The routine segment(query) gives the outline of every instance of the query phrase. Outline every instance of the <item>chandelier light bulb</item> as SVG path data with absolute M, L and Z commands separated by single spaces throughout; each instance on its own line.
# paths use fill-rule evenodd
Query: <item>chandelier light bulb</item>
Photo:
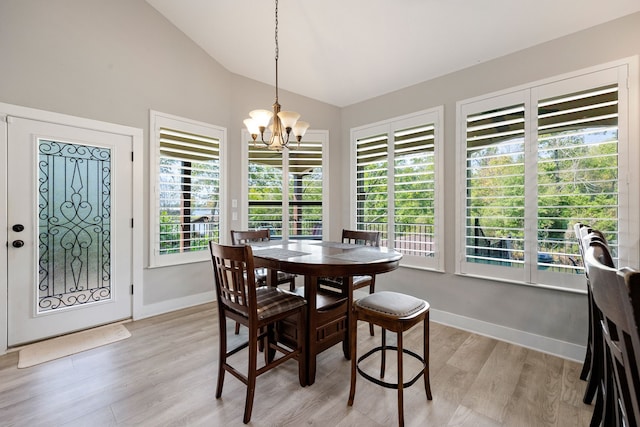
M 243 121 L 245 125 L 250 133 L 254 141 L 256 140 L 257 136 L 261 133 L 258 125 L 255 121 L 254 119 L 248 118 Z
M 273 112 L 263 109 L 258 109 L 250 112 L 249 114 L 258 127 L 263 128 L 267 128 L 271 119 L 273 115 Z
M 280 111 L 277 115 L 281 122 L 283 127 L 289 131 L 293 128 L 300 116 L 301 115 L 297 113 L 292 111 Z
M 293 127 L 293 132 L 298 142 L 300 142 L 306 131 L 310 125 L 308 122 L 301 121 L 297 121 L 295 125 Z

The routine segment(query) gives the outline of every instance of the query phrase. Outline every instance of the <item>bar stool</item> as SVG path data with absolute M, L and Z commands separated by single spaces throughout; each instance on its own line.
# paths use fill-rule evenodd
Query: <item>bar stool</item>
M 401 293 L 384 291 L 371 294 L 354 302 L 351 319 L 351 382 L 348 406 L 352 406 L 354 401 L 356 380 L 356 371 L 367 380 L 384 387 L 398 390 L 398 412 L 399 426 L 404 426 L 403 403 L 403 389 L 411 386 L 423 375 L 427 399 L 432 400 L 429 377 L 429 302 Z M 384 378 L 386 355 L 386 350 L 392 350 L 397 352 L 397 383 L 386 382 L 373 377 L 362 370 L 359 365 L 362 361 L 376 353 L 381 351 L 381 365 L 380 378 Z M 357 359 L 357 320 L 365 321 L 382 327 L 382 345 L 372 349 Z M 403 348 L 403 333 L 422 321 L 423 323 L 423 357 L 410 350 Z M 404 353 L 420 361 L 423 367 L 410 381 L 404 382 L 403 377 L 403 357 Z M 397 334 L 397 346 L 386 346 L 386 330 L 392 331 Z

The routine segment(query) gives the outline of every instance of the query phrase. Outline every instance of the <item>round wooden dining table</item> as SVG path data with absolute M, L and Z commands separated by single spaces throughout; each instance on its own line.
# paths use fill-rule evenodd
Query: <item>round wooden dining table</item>
M 277 282 L 277 272 L 282 271 L 299 275 L 304 277 L 304 290 L 298 289 L 307 301 L 307 318 L 305 342 L 306 351 L 307 385 L 314 384 L 316 373 L 316 355 L 342 341 L 345 359 L 350 359 L 349 336 L 349 321 L 353 298 L 353 277 L 361 275 L 374 275 L 396 270 L 403 255 L 392 249 L 328 241 L 310 240 L 272 240 L 264 242 L 251 243 L 255 266 L 268 268 L 270 272 L 267 277 L 267 283 L 274 286 Z M 318 281 L 319 277 L 342 277 L 344 286 L 339 294 L 319 290 Z M 284 339 L 286 343 L 286 333 Z

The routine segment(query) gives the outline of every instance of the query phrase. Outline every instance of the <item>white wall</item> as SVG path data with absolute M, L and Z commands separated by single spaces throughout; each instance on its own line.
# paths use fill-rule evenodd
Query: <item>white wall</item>
M 342 109 L 343 140 L 348 140 L 350 128 L 440 105 L 445 108 L 444 145 L 445 171 L 444 194 L 455 195 L 455 151 L 456 101 L 497 91 L 604 63 L 640 54 L 640 12 L 620 19 L 485 63 Z M 455 248 L 453 238 L 445 240 L 446 274 L 405 269 L 380 277 L 381 287 L 398 288 L 409 291 L 430 301 L 433 309 L 433 318 L 531 346 L 577 359 L 582 358 L 587 336 L 587 303 L 585 295 L 459 276 L 454 275 Z M 455 236 L 455 197 L 445 197 L 445 236 Z M 346 177 L 349 170 L 348 153 L 346 147 L 342 166 Z M 348 194 L 343 194 L 343 203 L 348 203 Z M 343 215 L 342 221 L 348 224 L 348 215 Z M 443 34 L 440 41 L 446 43 L 447 35 Z

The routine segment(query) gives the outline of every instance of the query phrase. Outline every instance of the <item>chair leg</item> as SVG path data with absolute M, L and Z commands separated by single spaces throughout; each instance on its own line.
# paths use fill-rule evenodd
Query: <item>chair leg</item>
M 308 381 L 306 376 L 307 372 L 307 363 L 306 361 L 307 357 L 305 335 L 306 317 L 306 313 L 304 309 L 299 312 L 298 316 L 297 333 L 297 343 L 299 352 L 298 359 L 299 381 L 301 386 L 304 387 L 306 386 Z
M 603 362 L 598 359 L 595 355 L 591 356 L 595 358 L 592 361 L 592 366 L 587 379 L 587 386 L 583 398 L 583 403 L 587 404 L 591 404 L 596 393 L 599 387 L 602 377 L 603 373 L 602 371 L 603 367 L 601 365 Z
M 264 339 L 258 343 L 258 349 L 264 351 L 264 355 L 265 365 L 269 364 L 274 360 L 276 352 L 275 348 L 273 348 L 271 344 L 276 342 L 275 335 L 275 324 L 271 324 L 267 326 L 267 333 Z
M 369 294 L 371 294 L 375 292 L 375 276 L 373 276 L 372 279 L 369 290 Z M 374 336 L 374 327 L 373 323 L 369 323 L 369 328 L 370 336 Z
M 220 334 L 219 353 L 218 376 L 216 392 L 216 398 L 220 398 L 222 394 L 224 379 L 226 370 L 225 370 L 227 351 L 227 342 L 226 323 L 226 319 L 224 313 L 220 313 L 218 317 L 219 317 L 219 326 Z
M 399 427 L 404 427 L 403 402 L 403 335 L 400 330 L 397 334 L 397 357 L 398 397 L 398 413 Z
M 235 325 L 235 335 L 238 335 L 240 330 L 240 323 L 236 322 Z
M 348 401 L 348 406 L 352 406 L 354 400 L 356 384 L 357 354 L 357 314 L 355 310 L 351 313 L 350 327 L 352 332 L 350 337 L 351 367 L 351 372 L 350 389 Z
M 430 337 L 429 334 L 429 313 L 427 313 L 425 318 L 423 322 L 423 356 L 425 364 L 424 373 L 424 379 L 426 395 L 428 400 L 432 400 L 432 395 L 430 385 L 430 377 L 429 370 L 430 372 L 429 351 L 430 351 L 429 344 Z
M 382 340 L 381 338 L 382 343 L 381 348 L 382 346 L 381 353 L 381 361 L 380 378 L 384 378 L 386 363 L 386 331 L 383 327 L 382 330 Z
M 249 339 L 248 364 L 247 377 L 247 387 L 245 403 L 245 408 L 243 421 L 246 425 L 250 421 L 255 391 L 257 368 L 257 355 L 258 351 L 257 346 L 258 336 L 257 331 L 250 328 Z
M 291 292 L 295 291 L 295 278 L 293 278 L 290 280 L 290 284 L 289 289 Z
M 585 359 L 583 365 L 579 378 L 586 381 L 589 375 L 589 373 L 591 369 L 591 349 L 589 345 L 588 344 L 586 351 Z
M 604 398 L 603 391 L 599 388 L 596 396 L 596 400 L 590 423 L 590 427 L 599 427 L 603 421 L 604 409 Z
M 590 287 L 588 287 L 588 310 L 589 326 L 588 331 L 587 346 L 584 363 L 579 378 L 586 381 L 588 378 L 593 367 L 593 359 L 592 348 L 594 344 L 594 331 L 595 327 L 599 327 L 599 324 L 594 325 L 595 321 L 594 317 L 594 305 L 593 296 Z

